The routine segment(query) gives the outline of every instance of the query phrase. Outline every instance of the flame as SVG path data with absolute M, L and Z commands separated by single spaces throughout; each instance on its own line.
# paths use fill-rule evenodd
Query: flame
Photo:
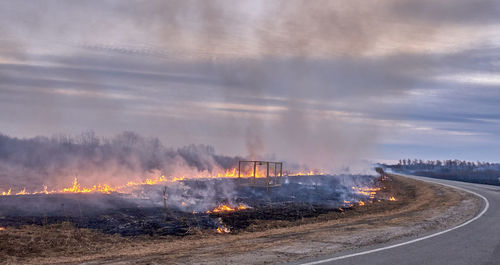
M 218 206 L 211 211 L 207 211 L 206 213 L 211 213 L 228 212 L 232 212 L 238 210 L 244 210 L 249 208 L 248 206 L 241 204 L 237 207 L 233 207 L 229 205 L 223 204 L 222 204 Z
M 377 187 L 376 188 L 366 187 L 359 187 L 357 188 L 353 186 L 352 189 L 356 191 L 356 193 L 361 194 L 367 196 L 369 196 L 370 199 L 374 199 L 377 192 L 381 190 L 381 188 Z
M 6 230 L 5 229 L 5 227 L 0 227 L 0 231 Z
M 7 192 L 2 192 L 2 196 L 6 196 L 11 195 L 11 191 L 13 190 L 9 189 Z
M 359 202 L 359 206 L 364 206 L 365 204 L 365 202 L 361 201 Z
M 389 199 L 389 201 L 396 201 L 396 198 L 394 196 L 390 196 Z
M 222 226 L 223 227 L 219 227 L 216 229 L 217 233 L 221 234 L 226 233 L 230 233 L 230 229 L 226 227 Z
M 73 186 L 69 188 L 65 188 L 61 191 L 64 193 L 86 193 L 97 192 L 104 193 L 108 194 L 116 190 L 112 188 L 108 185 L 104 184 L 94 185 L 93 187 L 89 188 L 82 188 L 78 182 L 78 180 L 75 176 L 73 183 Z M 47 190 L 46 193 L 48 193 Z
M 29 193 L 26 192 L 26 188 L 24 188 L 24 189 L 17 193 L 15 194 L 18 195 L 25 195 Z
M 232 169 L 229 169 L 222 173 L 218 173 L 214 175 L 202 174 L 204 175 L 192 176 L 188 177 L 184 176 L 168 177 L 164 176 L 147 178 L 142 181 L 130 181 L 123 185 L 113 186 L 106 184 L 99 184 L 87 187 L 82 186 L 75 177 L 71 186 L 61 189 L 49 190 L 47 186 L 43 186 L 41 190 L 29 192 L 25 188 L 15 193 L 11 187 L 6 191 L 1 192 L 0 196 L 19 195 L 42 194 L 65 193 L 102 193 L 109 194 L 113 192 L 119 192 L 131 187 L 134 187 L 144 185 L 155 185 L 182 181 L 188 178 L 206 178 L 210 179 L 221 178 L 238 178 L 237 168 Z M 253 177 L 253 169 L 252 172 L 241 172 L 239 177 L 245 178 L 249 178 Z M 255 176 L 257 178 L 265 178 L 267 174 L 262 171 L 257 170 Z

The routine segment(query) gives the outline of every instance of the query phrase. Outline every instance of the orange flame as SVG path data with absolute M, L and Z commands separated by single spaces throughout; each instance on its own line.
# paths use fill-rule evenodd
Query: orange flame
M 218 206 L 211 211 L 207 211 L 206 213 L 211 213 L 228 212 L 232 212 L 238 210 L 243 210 L 248 209 L 248 206 L 241 204 L 237 207 L 231 207 L 230 205 L 222 204 Z
M 78 178 L 77 180 L 76 176 L 73 182 L 73 186 L 68 188 L 65 188 L 61 191 L 64 193 L 86 193 L 97 192 L 104 193 L 108 194 L 116 190 L 112 188 L 108 185 L 104 184 L 94 185 L 93 187 L 89 188 L 82 188 L 78 182 Z M 44 193 L 48 193 L 46 189 Z
M 49 190 L 47 186 L 43 186 L 43 189 L 39 191 L 28 192 L 25 188 L 15 193 L 11 187 L 6 191 L 1 192 L 0 196 L 19 195 L 42 194 L 65 193 L 102 193 L 109 194 L 113 192 L 119 192 L 131 187 L 134 187 L 144 185 L 154 185 L 166 183 L 170 183 L 184 180 L 189 178 L 185 176 L 167 177 L 163 176 L 147 178 L 142 181 L 130 181 L 123 185 L 117 186 L 113 186 L 106 184 L 99 184 L 88 187 L 84 187 L 79 183 L 77 178 L 75 177 L 71 186 L 57 190 Z M 237 168 L 232 168 L 234 169 L 227 170 L 223 173 L 218 173 L 214 175 L 201 175 L 188 177 L 193 179 L 206 178 L 210 179 L 219 178 L 238 178 Z M 246 178 L 254 177 L 253 173 L 241 172 L 239 177 Z M 257 170 L 255 177 L 258 178 L 262 178 L 266 177 L 266 174 Z
M 26 192 L 26 188 L 24 188 L 24 189 L 17 193 L 15 194 L 18 195 L 25 195 L 29 193 Z M 9 191 L 10 193 L 10 188 Z
M 396 201 L 396 198 L 394 196 L 390 196 L 389 199 L 389 201 Z
M 363 187 L 359 187 L 357 188 L 353 186 L 352 189 L 356 191 L 356 193 L 361 194 L 367 196 L 369 196 L 370 199 L 374 199 L 377 192 L 381 190 L 381 188 L 375 187 L 377 188 Z
M 2 192 L 2 196 L 6 196 L 11 195 L 11 191 L 13 190 L 9 189 L 7 192 Z
M 226 227 L 219 227 L 216 229 L 217 233 L 221 234 L 226 233 L 230 233 L 230 229 Z

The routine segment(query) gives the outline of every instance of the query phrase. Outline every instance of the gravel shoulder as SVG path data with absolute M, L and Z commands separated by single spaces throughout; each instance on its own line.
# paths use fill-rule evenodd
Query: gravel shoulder
M 31 251 L 22 256 L 7 256 L 0 259 L 3 263 L 48 264 L 187 264 L 271 264 L 294 261 L 308 257 L 314 257 L 367 246 L 377 243 L 385 243 L 408 237 L 413 237 L 452 227 L 472 218 L 480 210 L 482 203 L 480 199 L 468 193 L 439 185 L 423 182 L 390 174 L 381 192 L 395 197 L 397 201 L 385 201 L 370 203 L 363 206 L 356 206 L 345 212 L 334 212 L 293 222 L 268 222 L 256 223 L 246 231 L 235 234 L 210 234 L 204 233 L 180 238 L 172 237 L 155 238 L 147 237 L 128 238 L 107 235 L 68 226 L 41 228 L 37 227 L 0 231 L 0 255 L 8 255 L 8 251 L 25 251 L 26 247 L 36 248 L 37 245 L 19 245 L 20 249 L 10 249 L 16 240 L 21 240 L 31 235 L 33 242 L 39 242 L 32 237 L 57 237 L 54 242 L 60 242 L 62 235 L 66 237 L 66 244 L 45 248 L 41 252 Z

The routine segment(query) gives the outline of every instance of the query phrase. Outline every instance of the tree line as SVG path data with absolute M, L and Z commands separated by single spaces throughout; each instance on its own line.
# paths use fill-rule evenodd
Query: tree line
M 383 165 L 387 168 L 389 168 L 396 172 L 418 175 L 436 178 L 462 181 L 485 184 L 500 185 L 500 163 L 483 162 L 479 161 L 474 162 L 470 161 L 454 160 L 427 160 L 425 161 L 421 159 L 401 159 L 397 164 L 389 165 Z

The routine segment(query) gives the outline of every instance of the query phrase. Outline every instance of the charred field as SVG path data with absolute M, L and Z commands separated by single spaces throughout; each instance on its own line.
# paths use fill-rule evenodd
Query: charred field
M 118 234 L 124 236 L 184 236 L 205 233 L 238 233 L 242 231 L 250 231 L 257 226 L 264 227 L 269 224 L 288 224 L 325 214 L 340 215 L 362 205 L 389 200 L 389 196 L 383 192 L 376 192 L 385 188 L 381 178 L 367 175 L 322 175 L 318 176 L 285 176 L 282 186 L 269 188 L 238 185 L 237 179 L 198 179 L 184 180 L 166 185 L 146 185 L 139 187 L 127 194 L 119 193 L 101 194 L 97 193 L 83 194 L 42 194 L 11 196 L 0 196 L 0 227 L 18 227 L 29 225 L 44 226 L 65 223 L 69 223 L 78 228 L 87 228 L 108 234 Z M 210 190 L 210 194 L 205 193 Z

